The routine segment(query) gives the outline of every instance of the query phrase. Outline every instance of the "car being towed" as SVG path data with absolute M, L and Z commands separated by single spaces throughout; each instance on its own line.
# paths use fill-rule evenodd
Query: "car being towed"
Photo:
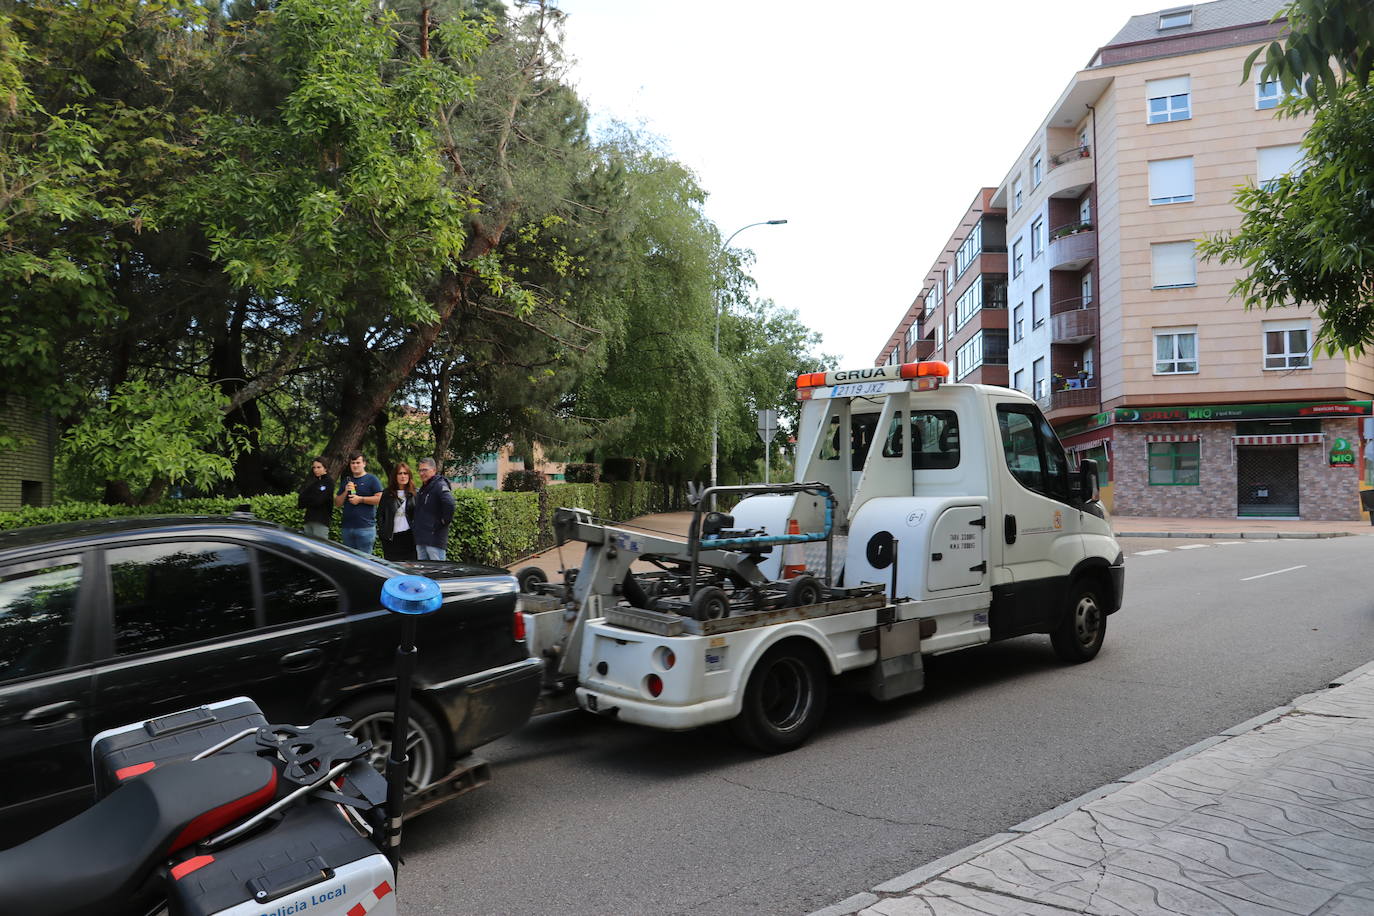
M 527 721 L 539 693 L 540 661 L 531 658 L 516 631 L 516 581 L 502 570 L 457 563 L 389 563 L 268 523 L 246 517 L 161 516 L 79 522 L 0 532 L 0 847 L 10 846 L 81 810 L 93 800 L 88 742 L 103 729 L 237 696 L 251 696 L 270 720 L 302 724 L 333 714 L 350 717 L 356 734 L 375 742 L 380 760 L 392 741 L 391 688 L 399 624 L 380 604 L 381 584 L 389 577 L 410 572 L 437 580 L 445 599 L 440 611 L 419 621 L 418 657 L 407 737 L 411 790 L 442 780 L 470 750 L 513 731 Z

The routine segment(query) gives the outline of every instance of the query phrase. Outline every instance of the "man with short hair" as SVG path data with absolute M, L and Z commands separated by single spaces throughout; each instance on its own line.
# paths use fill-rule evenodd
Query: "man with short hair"
M 373 551 L 376 534 L 375 519 L 376 505 L 380 502 L 383 490 L 381 483 L 374 475 L 366 472 L 366 460 L 360 452 L 353 452 L 348 457 L 349 474 L 341 476 L 335 505 L 342 506 L 341 538 L 343 545 L 370 555 Z
M 416 463 L 422 485 L 415 498 L 415 510 L 412 525 L 418 560 L 446 560 L 449 531 L 456 505 L 448 480 L 438 473 L 434 458 L 422 458 Z

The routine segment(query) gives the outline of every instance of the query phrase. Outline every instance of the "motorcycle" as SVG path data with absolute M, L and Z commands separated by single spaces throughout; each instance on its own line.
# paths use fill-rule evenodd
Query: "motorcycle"
M 29 916 L 356 916 L 396 916 L 396 886 L 407 761 L 403 742 L 393 742 L 384 778 L 368 763 L 372 745 L 349 735 L 344 718 L 322 719 L 308 726 L 269 724 L 252 700 L 242 697 L 104 731 L 91 741 L 97 800 L 90 809 L 20 845 L 0 852 L 0 909 Z M 408 721 L 409 683 L 415 667 L 415 617 L 436 610 L 443 601 L 436 583 L 420 576 L 397 576 L 383 584 L 382 604 L 401 618 L 394 722 Z

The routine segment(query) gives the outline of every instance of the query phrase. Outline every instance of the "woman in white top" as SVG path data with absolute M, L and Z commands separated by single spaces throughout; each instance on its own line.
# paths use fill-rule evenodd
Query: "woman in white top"
M 398 462 L 390 475 L 390 484 L 383 493 L 377 508 L 377 525 L 384 558 L 399 561 L 416 560 L 416 552 L 411 523 L 413 519 L 416 492 L 410 467 L 404 462 Z

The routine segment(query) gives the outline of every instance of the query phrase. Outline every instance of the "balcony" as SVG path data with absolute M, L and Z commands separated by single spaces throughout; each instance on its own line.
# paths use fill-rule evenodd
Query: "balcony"
M 932 354 L 934 350 L 934 341 L 930 339 L 919 339 L 906 347 L 904 362 L 918 361 L 928 359 Z
M 1051 306 L 1052 342 L 1058 344 L 1072 344 L 1081 343 L 1091 339 L 1097 335 L 1097 310 L 1090 300 L 1086 302 L 1080 298 L 1055 301 Z
M 1060 421 L 1098 413 L 1100 406 L 1100 392 L 1097 386 L 1062 389 L 1051 392 L 1050 397 L 1040 399 L 1040 403 L 1050 421 Z
M 1090 148 L 1086 146 L 1079 146 L 1052 156 L 1049 161 L 1049 171 L 1045 179 L 1046 191 L 1049 197 L 1074 198 L 1080 197 L 1093 183 L 1094 174 Z
M 1096 234 L 1094 225 L 1090 222 L 1078 221 L 1051 230 L 1047 254 L 1049 270 L 1078 270 L 1094 260 L 1096 255 Z

